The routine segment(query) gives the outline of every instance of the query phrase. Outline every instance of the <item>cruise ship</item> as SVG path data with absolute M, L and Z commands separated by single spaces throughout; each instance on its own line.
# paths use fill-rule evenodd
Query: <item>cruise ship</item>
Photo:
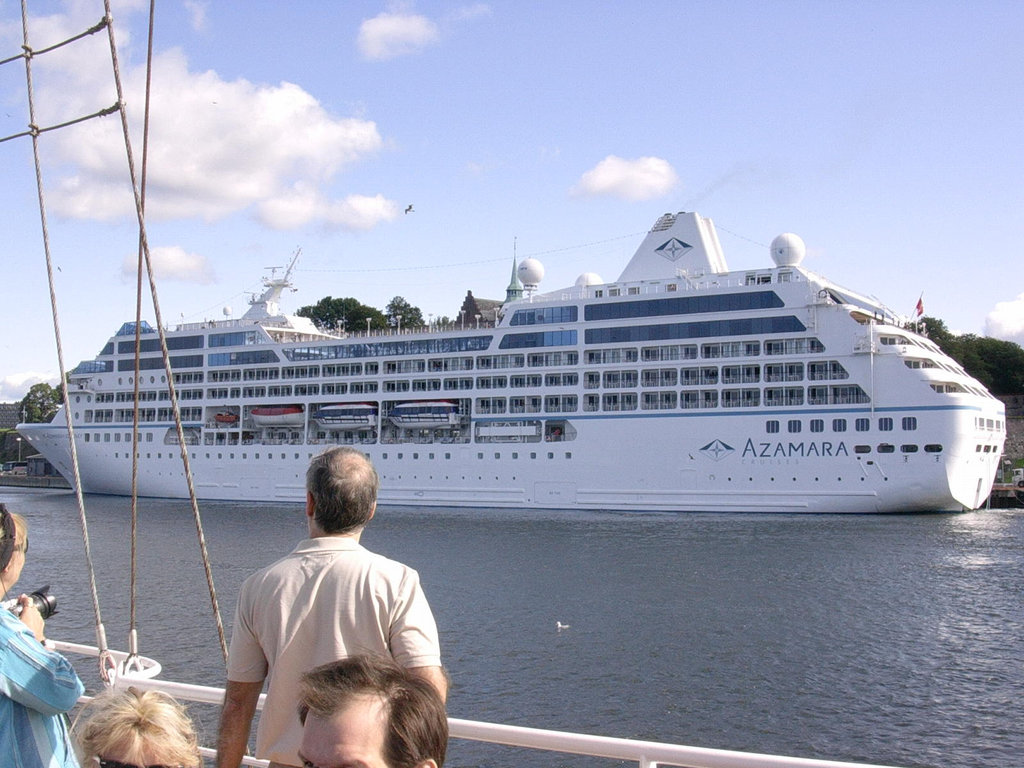
M 293 269 L 271 277 L 242 318 L 184 324 L 166 332 L 166 347 L 183 429 L 177 430 L 159 333 L 145 322 L 140 329 L 138 396 L 135 387 L 136 323 L 125 323 L 93 360 L 79 364 L 69 376 L 70 422 L 61 410 L 49 424 L 19 424 L 18 431 L 67 478 L 73 478 L 69 434 L 73 434 L 84 493 L 130 494 L 133 450 L 138 452 L 138 494 L 153 497 L 188 497 L 188 471 L 199 499 L 301 502 L 309 458 L 332 445 L 350 445 L 370 456 L 381 476 L 380 502 L 398 505 L 690 512 L 873 513 L 956 511 L 980 507 L 990 493 L 1005 439 L 1004 405 L 911 324 L 873 299 L 835 284 L 803 267 L 804 244 L 788 232 L 774 239 L 765 268 L 730 272 L 712 221 L 691 211 L 660 216 L 614 283 L 587 272 L 565 289 L 541 292 L 542 266 L 532 258 L 517 265 L 494 322 L 462 322 L 447 328 L 400 328 L 378 333 L 332 334 L 279 308 Z

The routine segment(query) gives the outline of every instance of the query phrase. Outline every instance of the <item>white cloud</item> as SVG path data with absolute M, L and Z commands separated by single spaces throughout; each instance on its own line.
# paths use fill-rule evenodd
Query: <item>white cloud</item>
M 162 280 L 172 280 L 191 283 L 208 284 L 213 282 L 213 274 L 209 264 L 205 257 L 187 252 L 177 246 L 170 247 L 150 247 L 150 257 L 155 277 Z M 138 264 L 138 253 L 126 255 L 122 263 L 122 276 L 135 280 Z
M 460 7 L 451 12 L 448 19 L 454 23 L 470 21 L 492 14 L 490 6 L 484 3 L 476 3 L 476 4 Z
M 314 220 L 321 221 L 328 226 L 353 231 L 363 231 L 371 229 L 380 223 L 393 220 L 398 216 L 399 208 L 397 203 L 379 194 L 375 196 L 350 195 L 340 200 L 327 200 L 311 185 L 298 183 L 289 190 L 261 204 L 258 210 L 260 220 L 267 226 L 277 229 L 290 229 L 300 227 Z
M 998 302 L 995 307 L 986 317 L 984 331 L 985 335 L 1004 340 L 1014 341 L 1024 346 L 1024 294 L 1020 294 L 1012 301 Z
M 329 206 L 326 218 L 329 223 L 350 230 L 368 230 L 374 227 L 379 222 L 392 220 L 398 216 L 399 210 L 398 203 L 385 199 L 382 195 L 370 196 L 351 195 L 343 200 L 333 203 Z
M 678 176 L 670 164 L 663 159 L 655 157 L 642 157 L 631 161 L 610 154 L 591 170 L 584 173 L 577 185 L 571 190 L 573 195 L 586 197 L 609 196 L 634 201 L 643 201 L 663 196 L 674 188 L 678 182 Z
M 369 60 L 380 61 L 417 53 L 441 40 L 438 25 L 425 16 L 398 11 L 400 12 L 384 12 L 373 18 L 365 20 L 361 24 L 357 40 L 358 47 L 363 57 Z
M 45 383 L 54 386 L 60 381 L 60 377 L 55 373 L 27 372 L 0 377 L 0 402 L 16 402 L 22 400 L 34 384 Z
M 241 80 L 225 81 L 215 71 L 193 72 L 180 49 L 171 49 L 155 55 L 147 186 L 147 214 L 155 220 L 195 216 L 210 221 L 287 196 L 299 181 L 313 186 L 319 196 L 329 196 L 331 187 L 346 167 L 376 155 L 385 145 L 376 124 L 368 119 L 331 115 L 316 98 L 295 84 L 284 82 L 273 86 Z M 127 175 L 120 121 L 115 114 L 48 135 L 51 167 L 50 201 L 56 213 L 76 218 L 112 220 L 135 216 Z M 49 106 L 38 122 L 47 125 L 92 112 L 115 101 L 108 65 L 104 70 L 102 51 L 85 51 L 53 59 L 38 76 L 37 103 Z M 143 66 L 122 67 L 135 155 L 141 156 L 145 74 Z M 58 39 L 71 29 L 67 17 L 48 17 L 40 22 L 40 40 Z M 292 219 L 308 221 L 318 218 L 315 210 Z M 131 49 L 130 40 L 121 47 Z
M 207 30 L 207 3 L 196 0 L 185 0 L 184 5 L 190 15 L 192 29 L 198 32 L 203 32 Z

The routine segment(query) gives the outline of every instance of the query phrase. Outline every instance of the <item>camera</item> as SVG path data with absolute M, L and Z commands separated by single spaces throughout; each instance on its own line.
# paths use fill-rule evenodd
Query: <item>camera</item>
M 48 584 L 27 595 L 32 603 L 40 613 L 44 621 L 48 619 L 57 612 L 57 600 L 55 596 L 50 593 L 50 585 Z M 0 608 L 5 609 L 18 616 L 22 613 L 22 607 L 17 598 L 13 598 L 0 602 Z

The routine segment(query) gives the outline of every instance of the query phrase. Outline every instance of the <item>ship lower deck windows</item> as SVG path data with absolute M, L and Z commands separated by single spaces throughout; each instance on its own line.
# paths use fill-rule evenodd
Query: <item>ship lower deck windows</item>
M 895 446 L 891 444 L 887 443 L 880 443 L 877 448 L 878 453 L 886 454 L 887 453 L 895 453 Z
M 802 381 L 804 377 L 804 363 L 775 363 L 764 365 L 764 380 L 767 382 L 789 382 Z
M 870 420 L 867 418 L 857 418 L 855 421 L 855 430 L 859 432 L 864 432 L 870 430 Z
M 605 371 L 602 378 L 602 386 L 606 388 L 637 387 L 638 381 L 638 372 L 635 370 L 624 370 L 620 371 Z
M 618 393 L 605 393 L 602 397 L 602 411 L 629 411 L 636 410 L 638 406 L 638 399 L 636 393 L 626 392 Z
M 525 356 L 521 354 L 504 354 L 502 355 L 481 356 L 476 359 L 476 368 L 481 369 L 523 368 L 525 364 Z M 462 370 L 467 370 L 472 368 L 472 363 L 468 368 Z M 447 370 L 458 370 L 456 369 L 444 369 Z
M 765 405 L 770 407 L 793 406 L 798 406 L 803 404 L 804 398 L 804 389 L 799 387 L 774 388 L 770 387 L 765 389 Z
M 526 374 L 524 375 L 513 375 L 509 377 L 509 383 L 512 388 L 540 388 L 542 379 L 540 374 Z
M 578 365 L 579 359 L 578 352 L 562 352 L 532 353 L 527 356 L 527 367 L 536 367 L 573 366 Z
M 384 364 L 384 374 L 416 373 L 425 372 L 426 368 L 426 361 L 422 359 L 387 361 Z
M 787 355 L 820 353 L 825 351 L 825 347 L 820 340 L 814 337 L 776 340 L 766 340 L 764 346 L 764 355 Z
M 824 432 L 824 420 L 820 419 L 812 419 L 810 422 L 810 431 L 813 433 L 819 433 Z
M 900 448 L 901 452 L 906 453 L 916 453 L 918 450 L 918 446 L 915 444 L 903 444 Z
M 728 365 L 721 368 L 721 379 L 723 384 L 759 383 L 760 379 L 760 372 L 761 370 L 759 365 Z
M 802 423 L 800 420 L 792 419 L 787 422 L 787 431 L 790 433 L 800 433 L 802 430 Z
M 745 342 L 726 342 L 705 344 L 701 346 L 701 357 L 707 359 L 742 357 L 757 356 L 761 354 L 761 342 L 753 341 Z
M 684 360 L 697 359 L 698 355 L 698 347 L 694 344 L 677 344 L 673 345 L 668 345 L 645 347 L 641 348 L 642 358 L 644 362 L 654 362 Z
M 578 405 L 578 399 L 576 395 L 554 395 L 545 397 L 545 411 L 553 413 L 561 413 L 576 412 Z
M 677 385 L 678 381 L 678 370 L 674 368 L 666 368 L 662 369 L 649 369 L 641 372 L 641 379 L 643 387 L 673 387 Z
M 760 389 L 753 388 L 751 389 L 728 389 L 722 390 L 721 397 L 721 404 L 723 408 L 749 407 L 756 407 L 760 405 L 760 397 L 761 393 Z
M 768 420 L 765 425 L 766 429 L 766 433 L 771 434 L 776 434 L 780 432 L 780 424 L 778 420 Z
M 879 431 L 892 431 L 894 427 L 894 423 L 892 418 L 888 417 L 883 417 L 878 419 L 878 427 Z
M 638 352 L 636 348 L 608 348 L 610 349 L 586 350 L 586 363 L 590 365 L 610 364 L 633 363 L 638 362 Z
M 363 366 L 359 363 L 351 364 L 329 365 L 324 365 L 322 369 L 324 377 L 336 377 L 355 376 L 362 375 L 363 371 Z
M 476 414 L 502 414 L 506 412 L 506 398 L 500 397 L 494 398 L 477 398 L 476 403 Z
M 412 391 L 418 392 L 441 391 L 441 379 L 428 379 L 426 380 L 412 380 Z
M 684 386 L 702 386 L 716 385 L 719 380 L 719 372 L 717 368 L 705 366 L 706 367 L 689 367 L 680 369 L 680 383 Z
M 943 446 L 940 444 L 926 444 L 924 447 L 924 451 L 927 453 L 941 453 L 943 450 Z
M 642 395 L 641 408 L 644 410 L 673 410 L 677 408 L 677 404 L 678 398 L 676 392 L 667 391 L 663 392 L 644 392 Z
M 835 432 L 845 432 L 847 429 L 847 420 L 842 418 L 837 418 L 832 420 L 832 430 Z
M 544 387 L 570 386 L 577 386 L 579 378 L 577 373 L 560 373 L 558 374 L 548 374 L 544 376 Z

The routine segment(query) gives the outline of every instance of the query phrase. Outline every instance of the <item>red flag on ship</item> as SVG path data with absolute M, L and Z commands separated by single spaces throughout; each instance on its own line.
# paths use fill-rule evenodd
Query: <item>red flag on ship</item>
M 923 302 L 923 293 L 918 301 L 916 305 L 915 313 L 916 317 L 922 316 L 924 311 Z

